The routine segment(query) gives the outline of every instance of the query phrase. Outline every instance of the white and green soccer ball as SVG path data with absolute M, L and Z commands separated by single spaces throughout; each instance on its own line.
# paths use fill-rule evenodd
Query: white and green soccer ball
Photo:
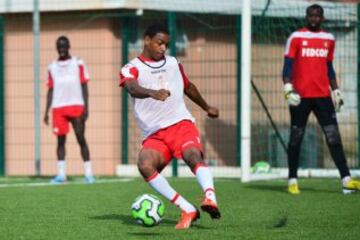
M 258 174 L 270 173 L 271 171 L 271 167 L 269 163 L 264 161 L 260 161 L 256 163 L 252 168 L 252 173 L 260 173 Z
M 136 198 L 132 205 L 132 216 L 138 224 L 148 227 L 154 226 L 160 223 L 163 218 L 165 211 L 165 206 L 163 202 L 157 197 L 151 194 L 144 194 Z

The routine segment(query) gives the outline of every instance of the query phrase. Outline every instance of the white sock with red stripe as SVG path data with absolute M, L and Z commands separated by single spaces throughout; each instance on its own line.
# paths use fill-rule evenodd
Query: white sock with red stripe
M 201 163 L 200 163 L 196 165 L 193 172 L 195 173 L 198 182 L 202 188 L 205 194 L 206 198 L 212 199 L 211 200 L 215 203 L 217 203 L 216 198 L 215 192 L 214 188 L 213 177 L 209 168 L 205 164 Z
M 157 172 L 154 173 L 154 174 L 147 179 L 146 180 L 150 185 L 152 188 L 176 205 L 182 210 L 186 212 L 192 212 L 196 211 L 196 208 L 185 199 L 172 188 L 164 177 Z

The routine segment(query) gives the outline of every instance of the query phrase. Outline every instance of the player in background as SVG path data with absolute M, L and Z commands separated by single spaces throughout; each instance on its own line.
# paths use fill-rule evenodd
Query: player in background
M 351 179 L 349 169 L 347 165 L 342 143 L 335 112 L 339 112 L 343 103 L 342 93 L 339 89 L 337 84 L 335 71 L 333 65 L 333 60 L 335 45 L 335 40 L 333 35 L 321 29 L 321 25 L 324 19 L 324 9 L 319 5 L 315 4 L 310 6 L 306 10 L 306 26 L 296 31 L 288 38 L 286 46 L 283 73 L 284 90 L 285 98 L 289 105 L 291 120 L 290 138 L 288 146 L 288 160 L 289 172 L 288 191 L 292 194 L 300 194 L 297 178 L 297 171 L 299 163 L 299 152 L 309 114 L 313 111 L 325 135 L 327 144 L 331 155 L 340 173 L 344 193 L 350 193 L 360 189 L 360 182 L 356 180 Z M 331 97 L 331 90 L 333 94 L 334 102 Z
M 180 208 L 182 212 L 181 219 L 174 228 L 179 229 L 186 229 L 190 227 L 192 222 L 199 218 L 200 214 L 197 208 L 171 187 L 167 180 L 160 174 L 173 157 L 184 160 L 196 176 L 205 196 L 201 204 L 202 210 L 208 212 L 213 219 L 220 218 L 211 171 L 206 165 L 203 158 L 204 156 L 200 139 L 199 133 L 194 123 L 194 119 L 186 107 L 184 100 L 184 94 L 203 109 L 209 117 L 216 118 L 220 115 L 217 108 L 211 106 L 203 99 L 195 85 L 189 81 L 183 70 L 183 66 L 173 57 L 165 55 L 169 42 L 169 33 L 166 27 L 159 24 L 155 24 L 148 27 L 144 35 L 144 47 L 140 56 L 133 59 L 121 69 L 120 78 L 120 86 L 124 87 L 131 96 L 134 109 L 135 117 L 144 137 L 138 160 L 138 168 L 141 174 L 151 187 Z
M 66 135 L 69 131 L 69 122 L 71 123 L 81 150 L 81 155 L 84 162 L 85 178 L 85 183 L 93 183 L 95 179 L 92 172 L 89 149 L 85 137 L 85 123 L 88 117 L 88 92 L 87 83 L 89 79 L 88 71 L 84 61 L 77 57 L 72 57 L 69 52 L 70 46 L 70 42 L 68 38 L 64 36 L 60 36 L 56 42 L 56 46 L 59 58 L 51 63 L 48 68 L 48 89 L 46 106 L 44 118 L 44 124 L 49 125 L 49 109 L 52 108 L 52 121 L 53 131 L 57 138 L 57 164 L 58 174 L 50 181 L 53 183 L 62 183 L 66 181 L 65 160 L 65 151 Z

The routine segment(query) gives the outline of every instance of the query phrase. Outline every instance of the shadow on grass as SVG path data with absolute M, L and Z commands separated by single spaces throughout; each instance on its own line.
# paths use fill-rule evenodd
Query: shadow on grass
M 280 193 L 288 194 L 287 190 L 287 186 L 277 185 L 259 185 L 255 184 L 257 185 L 250 185 L 244 186 L 245 188 L 252 189 L 269 191 L 282 192 Z M 330 193 L 334 193 L 338 194 L 339 192 L 340 191 L 336 191 L 327 189 L 320 189 L 305 187 L 301 187 L 300 185 L 300 190 L 303 192 L 315 192 Z
M 90 217 L 91 219 L 100 220 L 110 220 L 120 221 L 125 224 L 130 225 L 139 225 L 137 224 L 136 224 L 134 219 L 129 215 L 119 214 L 108 214 L 106 215 Z M 172 225 L 176 224 L 176 221 L 169 219 L 163 219 L 161 223 L 162 224 L 168 225 L 172 224 Z
M 116 214 L 108 214 L 106 215 L 96 216 L 90 217 L 90 219 L 97 220 L 120 221 L 126 225 L 139 226 L 135 221 L 130 215 Z M 166 219 L 166 218 L 161 221 L 161 225 L 165 225 L 170 227 L 174 227 L 176 225 L 177 221 L 170 219 Z M 210 229 L 209 227 L 205 227 L 194 223 L 192 226 L 192 228 L 203 229 Z M 129 233 L 131 234 L 138 235 L 142 235 L 142 234 L 146 235 L 146 233 Z M 149 229 L 145 227 L 144 227 L 144 229 Z

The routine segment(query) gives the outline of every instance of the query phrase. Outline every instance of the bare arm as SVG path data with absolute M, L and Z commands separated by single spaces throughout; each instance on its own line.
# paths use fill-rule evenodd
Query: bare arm
M 207 103 L 201 95 L 197 88 L 193 83 L 189 82 L 189 84 L 187 88 L 185 90 L 185 94 L 195 103 L 199 106 L 205 111 L 206 111 L 209 117 L 216 118 L 219 116 L 219 110 L 216 108 L 208 105 Z
M 88 88 L 86 83 L 85 83 L 81 85 L 82 89 L 82 92 L 85 106 L 84 107 L 84 112 L 82 116 L 82 118 L 85 122 L 88 118 L 89 113 L 88 111 L 89 107 L 88 100 L 89 93 L 88 95 Z
M 124 86 L 126 90 L 132 97 L 139 98 L 148 98 L 150 97 L 156 100 L 165 101 L 167 97 L 169 97 L 171 92 L 165 89 L 155 90 L 145 88 L 139 85 L 137 81 L 134 79 L 130 79 L 124 82 Z
M 53 90 L 52 88 L 49 88 L 47 93 L 45 113 L 44 116 L 44 122 L 47 126 L 49 123 L 49 113 L 50 107 L 52 102 Z

